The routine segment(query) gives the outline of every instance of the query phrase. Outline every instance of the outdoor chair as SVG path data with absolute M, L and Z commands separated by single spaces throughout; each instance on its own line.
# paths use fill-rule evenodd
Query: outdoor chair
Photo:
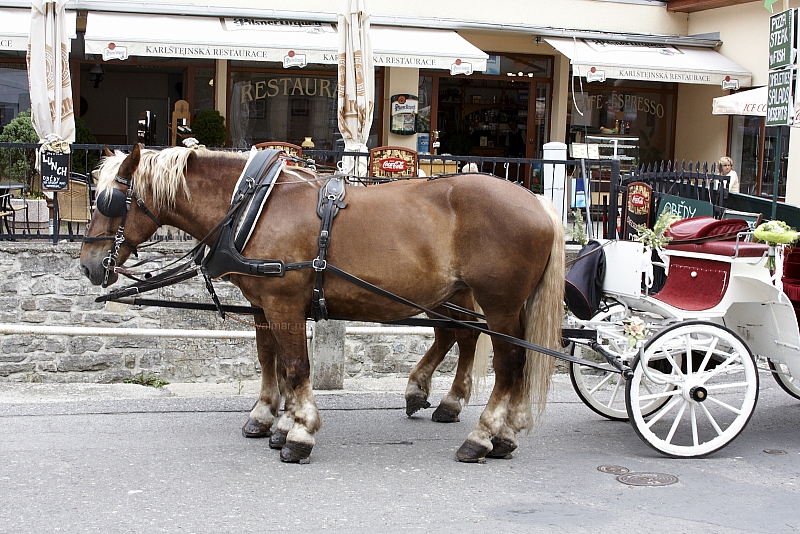
M 92 216 L 91 201 L 91 192 L 90 179 L 83 175 L 76 173 L 71 173 L 69 181 L 69 189 L 66 191 L 60 191 L 56 193 L 58 212 L 59 228 L 61 228 L 61 224 L 66 223 L 67 231 L 69 235 L 74 235 L 72 224 L 77 223 L 79 230 L 81 225 L 86 224 L 90 221 Z

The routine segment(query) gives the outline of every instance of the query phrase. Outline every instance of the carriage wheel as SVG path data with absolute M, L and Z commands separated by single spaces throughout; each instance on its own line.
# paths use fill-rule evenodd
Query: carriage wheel
M 757 402 L 759 381 L 755 361 L 748 347 L 736 334 L 717 324 L 701 321 L 692 321 L 673 325 L 658 332 L 644 347 L 644 356 L 648 363 L 650 377 L 655 381 L 673 385 L 675 390 L 652 394 L 642 394 L 640 385 L 646 378 L 639 357 L 634 360 L 632 379 L 628 381 L 626 395 L 629 417 L 636 433 L 652 448 L 671 457 L 701 457 L 715 452 L 729 443 L 744 429 L 750 418 Z M 663 407 L 648 415 L 641 409 L 657 399 L 667 399 Z
M 585 345 L 575 344 L 574 356 L 600 364 L 603 368 L 599 369 L 574 363 L 569 364 L 569 373 L 572 384 L 579 398 L 595 413 L 614 421 L 628 421 L 628 414 L 625 399 L 626 380 L 608 364 L 604 357 Z M 637 353 L 637 349 L 631 348 L 626 339 L 619 342 L 613 339 L 608 339 L 610 350 L 622 355 L 622 362 L 629 365 Z M 606 321 L 610 323 L 619 322 L 623 318 L 625 308 L 620 305 L 614 305 L 594 316 L 591 321 Z M 658 385 L 646 380 L 642 384 L 646 394 L 675 388 L 671 385 Z M 648 414 L 662 406 L 668 399 L 654 399 L 651 405 L 643 407 L 643 411 Z
M 791 374 L 791 372 L 785 363 L 768 359 L 768 364 L 773 376 L 780 387 L 789 394 L 795 398 L 800 399 L 800 380 L 796 380 Z

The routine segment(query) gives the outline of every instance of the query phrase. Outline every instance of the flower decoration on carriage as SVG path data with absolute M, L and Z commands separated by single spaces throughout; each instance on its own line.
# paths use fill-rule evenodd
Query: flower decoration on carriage
M 797 241 L 800 234 L 786 223 L 779 220 L 772 220 L 761 224 L 754 230 L 754 239 L 768 244 L 770 248 L 766 265 L 768 269 L 773 270 L 776 268 L 775 261 L 775 247 L 784 244 L 792 244 Z
M 643 224 L 637 226 L 637 233 L 634 239 L 644 244 L 644 246 L 652 250 L 656 250 L 664 248 L 673 238 L 665 235 L 671 224 L 680 219 L 676 214 L 669 210 L 664 209 L 658 217 L 652 229 Z
M 623 320 L 623 329 L 631 347 L 635 347 L 638 341 L 643 340 L 647 334 L 647 330 L 645 322 L 639 317 L 634 316 Z

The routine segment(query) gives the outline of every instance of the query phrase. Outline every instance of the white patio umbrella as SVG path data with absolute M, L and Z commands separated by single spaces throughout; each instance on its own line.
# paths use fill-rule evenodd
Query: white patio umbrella
M 75 141 L 75 125 L 69 63 L 70 42 L 65 13 L 65 6 L 68 0 L 32 0 L 31 25 L 27 57 L 31 107 L 31 117 L 33 125 L 43 144 L 43 149 L 59 152 L 69 152 L 69 144 Z
M 373 120 L 374 102 L 374 72 L 372 46 L 370 34 L 370 10 L 366 0 L 343 0 L 338 15 L 338 126 L 344 140 L 346 152 L 368 152 L 367 141 Z M 368 163 L 364 157 L 358 159 L 357 169 L 355 159 L 351 156 L 344 156 L 340 167 L 343 172 L 360 176 L 368 176 Z

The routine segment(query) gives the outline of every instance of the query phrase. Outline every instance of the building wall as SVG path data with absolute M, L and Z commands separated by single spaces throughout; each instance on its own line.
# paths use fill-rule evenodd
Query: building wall
M 601 29 L 608 31 L 686 35 L 688 19 L 685 13 L 670 13 L 661 5 L 643 5 L 592 0 L 506 0 L 489 5 L 484 1 L 472 0 L 431 2 L 427 0 L 411 0 L 404 2 L 385 2 L 373 0 L 369 3 L 374 17 L 422 17 L 429 20 L 430 27 L 450 22 L 469 21 L 487 24 L 503 24 L 511 26 L 522 24 L 593 30 Z M 212 9 L 238 10 L 253 17 L 278 18 L 303 12 L 311 15 L 322 14 L 335 15 L 340 3 L 327 0 L 308 0 L 298 5 L 291 5 L 273 0 L 173 0 L 169 2 L 149 2 L 145 9 L 166 8 L 170 6 L 185 6 L 181 12 L 185 14 L 206 14 Z M 83 3 L 91 10 L 91 0 Z
M 678 91 L 678 101 L 676 123 L 675 148 L 675 158 L 678 160 L 707 162 L 711 164 L 727 153 L 728 116 L 711 115 L 711 103 L 714 98 L 728 93 L 717 86 L 685 84 L 680 84 Z
M 689 17 L 689 34 L 700 34 L 719 30 L 721 39 L 724 43 L 718 51 L 733 60 L 753 73 L 752 87 L 768 85 L 769 27 L 770 11 L 765 8 L 761 1 L 693 13 Z M 800 204 L 800 141 L 797 128 L 791 131 L 789 154 L 789 162 L 787 174 L 786 202 L 793 204 Z M 709 131 L 706 146 L 719 146 L 720 142 L 717 137 L 724 139 L 727 146 L 727 117 L 723 117 L 724 125 Z M 698 121 L 692 121 L 698 131 L 706 130 L 720 121 L 708 112 L 710 119 L 705 125 Z M 782 10 L 785 2 L 779 1 L 773 5 L 776 13 Z M 800 0 L 790 0 L 789 8 L 800 8 Z M 691 139 L 680 138 L 681 144 L 687 145 Z M 703 139 L 692 134 L 695 140 Z
M 768 85 L 768 59 L 769 23 L 770 11 L 764 8 L 763 2 L 751 2 L 744 4 L 693 13 L 689 16 L 688 34 L 692 35 L 718 31 L 723 44 L 718 51 L 753 73 L 752 87 Z M 800 7 L 800 0 L 793 0 L 789 2 L 791 8 Z M 774 3 L 776 13 L 782 9 L 782 1 Z

